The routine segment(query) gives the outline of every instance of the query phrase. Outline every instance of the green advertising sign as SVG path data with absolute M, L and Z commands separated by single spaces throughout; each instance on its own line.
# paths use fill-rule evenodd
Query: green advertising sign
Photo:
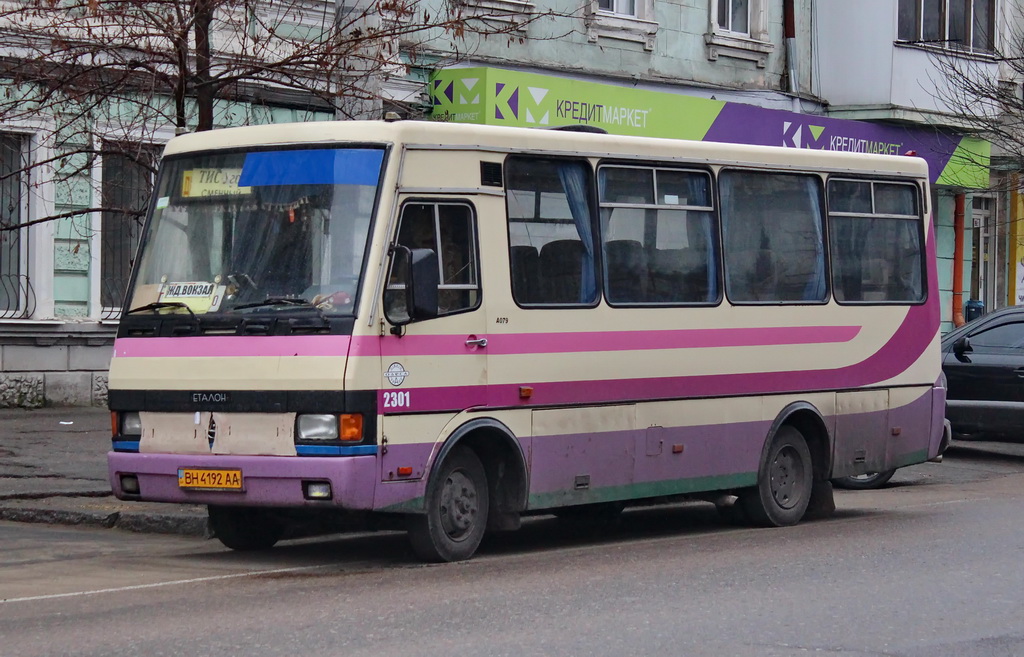
M 437 70 L 430 82 L 434 119 L 455 122 L 524 127 L 549 127 L 584 124 L 602 128 L 614 134 L 896 155 L 917 155 L 928 162 L 932 183 L 949 186 L 975 189 L 988 187 L 990 144 L 984 140 L 929 128 L 832 118 L 824 116 L 769 109 L 753 105 L 494 68 L 480 67 Z
M 724 102 L 686 96 L 492 68 L 467 68 L 438 70 L 431 83 L 435 119 L 467 123 L 527 127 L 547 127 L 582 124 L 603 128 L 614 134 L 667 137 L 698 140 L 702 139 L 717 116 Z

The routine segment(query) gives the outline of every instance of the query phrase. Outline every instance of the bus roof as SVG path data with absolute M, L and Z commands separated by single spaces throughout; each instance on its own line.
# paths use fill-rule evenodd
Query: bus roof
M 597 156 L 645 157 L 653 159 L 669 157 L 695 162 L 720 163 L 757 163 L 790 167 L 867 170 L 895 175 L 927 176 L 927 163 L 922 158 L 835 151 L 694 141 L 668 138 L 638 137 L 567 130 L 494 126 L 426 121 L 405 120 L 401 121 L 340 121 L 273 124 L 223 129 L 179 136 L 168 142 L 164 156 L 204 151 L 280 145 L 335 145 L 347 142 L 393 144 L 419 147 L 458 148 L 504 152 L 540 152 Z

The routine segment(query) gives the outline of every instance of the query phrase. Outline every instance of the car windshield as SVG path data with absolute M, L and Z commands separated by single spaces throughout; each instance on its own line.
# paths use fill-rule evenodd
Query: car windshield
M 157 194 L 127 312 L 145 308 L 185 308 L 193 314 L 293 310 L 298 306 L 312 306 L 325 313 L 353 314 L 384 155 L 380 148 L 350 148 L 346 149 L 312 149 L 200 154 L 167 160 L 160 171 Z

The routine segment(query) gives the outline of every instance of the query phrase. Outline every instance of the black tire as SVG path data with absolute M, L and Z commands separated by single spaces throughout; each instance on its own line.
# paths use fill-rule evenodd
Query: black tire
M 209 505 L 208 510 L 210 525 L 214 535 L 224 546 L 237 551 L 248 551 L 265 550 L 274 546 L 284 534 L 285 524 L 264 509 Z
M 420 559 L 433 562 L 450 562 L 468 559 L 474 554 L 482 539 L 487 525 L 489 498 L 487 479 L 484 468 L 476 454 L 468 448 L 456 447 L 444 460 L 430 481 L 426 498 L 426 514 L 410 516 L 408 531 L 413 550 Z
M 796 428 L 784 424 L 773 436 L 763 461 L 759 469 L 757 486 L 745 491 L 739 500 L 744 513 L 754 524 L 771 527 L 796 525 L 804 516 L 810 500 L 813 482 L 812 460 L 804 437 Z
M 892 478 L 897 469 L 891 469 L 885 471 L 860 475 L 836 478 L 832 480 L 833 485 L 839 488 L 851 490 L 866 490 L 879 488 L 887 483 Z

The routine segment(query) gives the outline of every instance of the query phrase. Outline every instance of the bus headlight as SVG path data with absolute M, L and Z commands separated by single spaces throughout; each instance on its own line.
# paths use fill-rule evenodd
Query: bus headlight
M 142 430 L 140 414 L 137 412 L 126 412 L 121 415 L 121 436 L 141 436 Z
M 299 440 L 339 440 L 339 419 L 337 415 L 304 414 L 297 417 L 296 430 L 296 435 Z

